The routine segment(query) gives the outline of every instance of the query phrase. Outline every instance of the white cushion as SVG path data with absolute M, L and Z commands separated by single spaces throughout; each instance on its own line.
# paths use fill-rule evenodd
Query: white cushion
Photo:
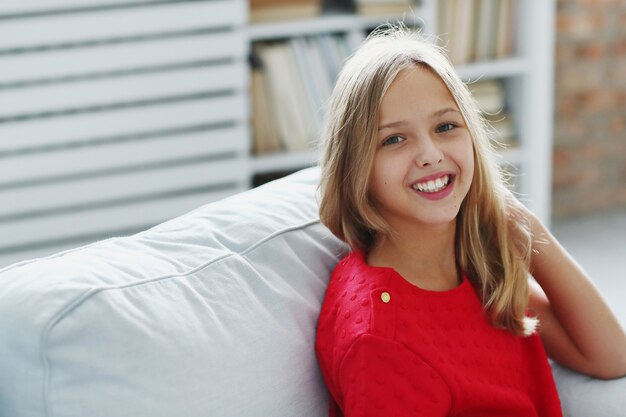
M 564 412 L 564 417 L 626 417 L 626 378 L 611 380 L 599 380 L 572 371 L 553 362 L 552 369 Z
M 317 170 L 307 170 L 300 174 L 210 205 L 136 235 L 112 239 L 31 262 L 23 262 L 0 271 L 0 416 L 14 417 L 39 416 L 88 417 L 231 416 L 328 416 L 328 398 L 313 350 L 317 318 L 330 273 L 345 247 L 319 224 L 315 199 Z

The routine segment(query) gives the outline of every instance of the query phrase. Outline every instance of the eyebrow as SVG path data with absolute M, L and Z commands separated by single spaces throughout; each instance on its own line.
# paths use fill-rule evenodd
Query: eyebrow
M 405 125 L 409 122 L 406 121 L 398 121 L 394 122 L 388 123 L 379 127 L 378 130 L 379 131 L 400 126 Z M 454 108 L 444 108 L 433 113 L 429 118 L 433 119 L 442 115 L 449 112 L 455 112 L 460 114 L 459 110 L 458 110 Z

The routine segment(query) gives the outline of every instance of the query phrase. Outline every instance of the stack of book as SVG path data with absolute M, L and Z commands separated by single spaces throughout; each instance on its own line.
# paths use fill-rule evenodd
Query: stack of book
M 486 81 L 480 81 L 469 85 L 469 89 L 476 100 L 483 115 L 491 127 L 492 138 L 498 144 L 506 149 L 515 148 L 517 145 L 515 131 L 511 117 L 506 110 L 504 85 L 498 80 L 488 80 Z
M 250 0 L 250 23 L 293 19 L 314 17 L 320 15 L 322 7 L 321 0 Z
M 253 148 L 254 154 L 262 154 L 274 152 L 308 150 L 315 143 L 322 126 L 326 104 L 334 86 L 338 72 L 351 51 L 344 36 L 324 34 L 310 37 L 296 37 L 286 41 L 270 43 L 258 43 L 253 45 L 251 85 Z
M 517 0 L 439 0 L 439 27 L 438 31 L 443 44 L 447 48 L 451 60 L 455 65 L 464 64 L 469 62 L 501 58 L 511 56 L 514 52 L 515 33 L 516 27 Z
M 415 2 L 414 0 L 355 0 L 357 13 L 361 15 L 374 16 L 402 15 L 406 13 L 411 13 L 411 8 Z

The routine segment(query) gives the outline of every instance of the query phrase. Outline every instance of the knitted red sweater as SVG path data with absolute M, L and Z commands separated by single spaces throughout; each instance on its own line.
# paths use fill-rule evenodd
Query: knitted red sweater
M 323 376 L 331 395 L 330 417 L 383 416 L 387 417 L 416 416 L 562 416 L 559 399 L 545 351 L 538 335 L 520 337 L 494 327 L 490 324 L 474 289 L 465 276 L 460 286 L 450 291 L 439 292 L 424 290 L 412 285 L 391 268 L 374 267 L 366 264 L 363 252 L 353 252 L 340 262 L 333 273 L 326 293 L 318 323 L 315 348 Z

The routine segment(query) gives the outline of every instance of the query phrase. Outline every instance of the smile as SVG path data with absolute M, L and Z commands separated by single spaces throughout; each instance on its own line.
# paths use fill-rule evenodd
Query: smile
M 421 183 L 416 183 L 412 185 L 412 188 L 417 191 L 427 193 L 433 193 L 438 192 L 446 188 L 450 181 L 450 175 L 446 175 L 435 180 L 432 180 Z

